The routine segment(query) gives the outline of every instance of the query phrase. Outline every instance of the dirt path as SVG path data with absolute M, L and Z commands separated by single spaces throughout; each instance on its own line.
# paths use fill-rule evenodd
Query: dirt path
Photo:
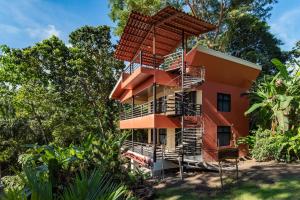
M 297 178 L 300 180 L 300 164 L 289 164 L 273 162 L 256 162 L 252 160 L 248 160 L 239 163 L 239 179 L 238 184 L 249 182 L 272 184 L 282 179 Z M 220 191 L 220 180 L 218 172 L 206 171 L 186 172 L 184 175 L 184 179 L 185 180 L 181 181 L 178 175 L 175 178 L 172 174 L 167 175 L 165 179 L 154 187 L 157 193 L 167 188 L 176 190 L 176 188 L 187 191 L 187 192 L 192 191 L 196 193 L 200 196 L 205 193 L 205 195 L 209 194 L 213 195 L 219 191 Z M 235 175 L 233 171 L 228 171 L 230 172 L 225 172 L 225 176 L 224 180 L 225 184 L 225 188 L 230 185 L 234 182 Z

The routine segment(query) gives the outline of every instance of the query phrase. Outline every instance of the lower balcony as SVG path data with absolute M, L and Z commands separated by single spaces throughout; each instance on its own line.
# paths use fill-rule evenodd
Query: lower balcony
M 144 143 L 138 142 L 134 142 L 127 140 L 123 143 L 122 150 L 123 148 L 124 152 L 123 155 L 128 158 L 132 159 L 136 162 L 137 162 L 141 165 L 146 167 L 150 167 L 153 164 L 154 148 L 153 144 Z M 162 160 L 177 161 L 180 156 L 180 147 L 176 147 L 176 151 L 168 151 L 168 150 L 165 146 L 161 145 L 157 145 L 156 148 L 156 159 L 158 160 Z

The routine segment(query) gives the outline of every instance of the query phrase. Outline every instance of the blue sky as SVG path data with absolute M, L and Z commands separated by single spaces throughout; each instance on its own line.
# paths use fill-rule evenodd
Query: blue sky
M 109 12 L 108 1 L 104 0 L 0 0 L 0 44 L 6 44 L 12 47 L 20 48 L 32 45 L 35 43 L 52 35 L 56 35 L 63 39 L 66 43 L 68 40 L 68 34 L 73 30 L 84 25 L 102 25 L 106 24 L 112 27 L 115 27 L 108 15 Z M 271 17 L 268 21 L 271 27 L 271 31 L 280 39 L 285 43 L 282 47 L 283 49 L 288 50 L 292 48 L 297 40 L 300 40 L 300 0 L 279 0 L 279 3 L 274 6 Z

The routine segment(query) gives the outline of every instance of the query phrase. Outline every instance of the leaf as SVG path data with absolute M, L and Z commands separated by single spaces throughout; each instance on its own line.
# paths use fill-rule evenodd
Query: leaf
M 282 76 L 286 79 L 290 78 L 289 77 L 289 74 L 286 66 L 283 64 L 277 59 L 272 59 L 272 62 L 276 67 L 279 71 Z
M 256 103 L 251 106 L 245 113 L 245 115 L 247 115 L 251 113 L 257 109 L 261 107 L 264 107 L 265 105 L 265 103 L 263 102 L 261 103 Z

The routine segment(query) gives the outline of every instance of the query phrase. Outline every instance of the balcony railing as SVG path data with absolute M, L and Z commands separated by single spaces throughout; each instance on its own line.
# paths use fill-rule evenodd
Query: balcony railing
M 190 116 L 194 116 L 201 115 L 202 111 L 202 107 L 201 104 L 188 103 L 184 102 L 183 105 L 179 102 L 171 103 L 166 100 L 162 100 L 162 101 L 157 100 L 156 103 L 156 112 L 154 113 L 160 114 L 174 113 L 171 115 L 177 115 L 175 116 L 183 115 L 183 111 L 181 110 L 184 110 L 184 115 Z M 154 112 L 153 101 L 151 101 L 146 103 L 138 105 L 124 107 L 122 112 L 120 114 L 120 119 L 123 120 L 129 119 L 146 116 L 147 115 L 153 114 Z
M 148 157 L 151 158 L 153 157 L 153 145 L 151 144 L 144 143 L 138 142 L 134 142 L 127 140 L 125 140 L 122 147 L 134 152 L 135 152 Z
M 129 64 L 124 70 L 125 73 L 132 74 L 135 70 L 141 66 L 151 68 L 155 68 L 163 70 L 167 70 L 180 68 L 182 65 L 183 51 L 180 49 L 175 52 L 170 54 L 163 57 L 159 57 L 158 55 L 154 55 L 147 53 L 143 51 L 139 51 L 132 60 Z
M 153 144 L 144 143 L 126 140 L 125 140 L 122 146 L 123 148 L 139 154 L 142 155 L 146 156 L 149 158 L 153 158 L 154 147 Z M 160 145 L 157 145 L 156 148 L 156 157 L 157 159 L 161 159 L 163 158 L 169 160 L 177 160 L 177 159 L 179 156 L 179 152 L 181 152 L 180 147 L 181 149 L 180 145 L 178 146 L 176 146 L 176 150 L 174 151 L 168 151 L 168 150 L 164 144 L 164 146 Z

